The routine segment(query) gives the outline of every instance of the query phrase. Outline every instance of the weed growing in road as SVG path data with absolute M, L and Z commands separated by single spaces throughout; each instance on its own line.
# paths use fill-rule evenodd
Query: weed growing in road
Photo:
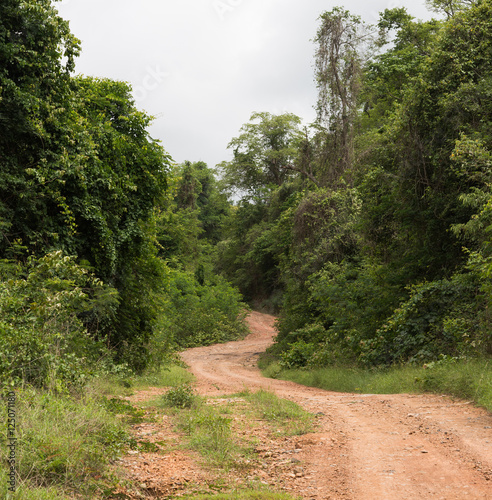
M 187 409 L 191 408 L 196 405 L 198 401 L 198 397 L 194 393 L 193 387 L 189 384 L 183 384 L 176 387 L 172 388 L 163 396 L 161 400 L 163 405 L 167 407 L 182 409 Z
M 241 448 L 235 444 L 231 428 L 231 419 L 223 416 L 214 408 L 207 405 L 201 405 L 197 407 L 181 413 L 178 418 L 179 428 L 187 434 L 190 438 L 190 446 L 204 456 L 209 463 L 220 467 L 226 469 L 230 468 L 240 462 Z
M 314 416 L 295 403 L 291 401 L 277 397 L 274 393 L 262 390 L 255 393 L 246 392 L 243 397 L 251 403 L 260 417 L 275 425 L 277 427 L 281 427 L 286 435 L 300 435 L 308 433 L 313 430 L 314 420 Z

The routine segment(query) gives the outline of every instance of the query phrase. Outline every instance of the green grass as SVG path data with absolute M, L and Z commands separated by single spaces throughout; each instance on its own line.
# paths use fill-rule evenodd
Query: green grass
M 64 498 L 72 492 L 76 492 L 88 498 L 96 498 L 113 484 L 109 471 L 109 461 L 117 456 L 130 443 L 130 439 L 122 423 L 96 400 L 82 397 L 55 396 L 30 389 L 16 390 L 16 436 L 19 444 L 16 450 L 16 471 L 18 475 L 18 490 L 12 498 Z M 0 498 L 8 498 L 6 480 L 0 483 Z M 0 476 L 5 476 L 7 472 L 6 463 L 2 462 Z M 5 435 L 1 437 L 1 448 L 6 449 Z
M 180 366 L 172 366 L 137 377 L 127 374 L 117 375 L 104 375 L 90 380 L 85 387 L 73 395 L 66 394 L 56 395 L 30 388 L 16 389 L 16 437 L 18 441 L 16 457 L 17 484 L 15 494 L 7 491 L 7 464 L 5 460 L 0 461 L 0 498 L 9 498 L 13 500 L 58 500 L 73 499 L 75 492 L 82 499 L 104 498 L 118 483 L 118 478 L 113 476 L 111 462 L 129 447 L 145 451 L 152 443 L 137 442 L 129 436 L 128 425 L 150 420 L 146 412 L 117 397 L 130 395 L 138 388 L 149 386 L 161 386 L 178 387 L 185 382 L 189 383 L 193 377 Z M 0 437 L 0 446 L 4 457 L 7 449 L 6 437 L 4 432 Z M 5 399 L 0 403 L 6 408 L 8 403 Z
M 87 391 L 95 395 L 112 396 L 128 396 L 138 390 L 151 386 L 156 387 L 175 387 L 193 382 L 194 376 L 181 366 L 175 365 L 165 365 L 155 369 L 150 369 L 140 376 L 128 375 L 124 376 L 106 375 L 91 379 L 86 388 Z
M 446 393 L 454 396 L 472 401 L 492 412 L 492 360 L 469 360 L 463 361 L 437 363 L 422 371 L 421 377 L 417 381 L 422 390 L 429 392 Z
M 3 487 L 0 488 L 0 494 L 2 499 L 11 500 L 72 500 L 74 497 L 65 493 L 60 488 L 54 487 L 34 487 L 28 484 L 20 484 L 13 493 L 8 491 Z M 0 481 L 4 484 L 8 481 L 7 476 L 0 472 Z
M 290 370 L 282 369 L 278 363 L 272 362 L 263 368 L 263 374 L 268 377 L 292 381 L 304 385 L 339 392 L 374 394 L 419 393 L 427 392 L 444 394 L 473 401 L 492 412 L 492 361 L 475 359 L 461 360 L 445 358 L 443 360 L 420 367 L 406 365 L 384 369 L 367 369 L 347 367 L 338 367 L 298 370 Z
M 300 435 L 308 433 L 313 430 L 314 420 L 314 416 L 305 411 L 302 407 L 291 401 L 277 397 L 274 393 L 262 390 L 260 390 L 254 393 L 246 392 L 241 394 L 246 400 L 250 402 L 258 416 L 264 419 L 277 428 L 282 429 L 284 435 Z
M 136 388 L 140 388 L 148 386 L 161 387 L 176 387 L 185 384 L 191 384 L 194 380 L 194 376 L 183 367 L 176 365 L 171 365 L 169 366 L 162 366 L 156 370 L 150 370 L 134 380 L 133 385 Z
M 244 425 L 249 425 L 248 416 L 253 414 L 267 422 L 280 435 L 300 435 L 312 431 L 315 417 L 293 402 L 279 398 L 275 394 L 261 390 L 253 394 L 246 390 L 238 394 L 228 396 L 229 402 L 225 405 L 208 404 L 206 400 L 193 394 L 190 386 L 186 385 L 171 390 L 156 403 L 160 406 L 168 409 L 168 413 L 173 416 L 177 428 L 188 436 L 185 446 L 197 451 L 204 457 L 207 464 L 225 470 L 236 469 L 243 470 L 252 466 L 256 458 L 253 451 L 257 442 L 253 431 L 247 434 L 247 439 L 236 434 L 238 424 L 242 430 Z M 244 415 L 237 424 L 236 417 Z
M 187 434 L 189 438 L 188 446 L 193 449 L 199 452 L 206 460 L 208 464 L 227 470 L 233 467 L 237 468 L 244 466 L 243 457 L 247 454 L 247 450 L 237 444 L 232 431 L 231 426 L 232 419 L 222 415 L 219 409 L 210 406 L 203 403 L 195 406 L 190 409 L 181 411 L 177 416 L 177 420 L 179 429 Z

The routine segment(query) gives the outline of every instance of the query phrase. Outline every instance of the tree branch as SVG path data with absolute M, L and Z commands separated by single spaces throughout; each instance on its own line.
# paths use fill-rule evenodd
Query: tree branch
M 317 187 L 319 187 L 319 183 L 315 177 L 309 172 L 305 170 L 298 168 L 292 165 L 286 164 L 288 165 L 281 165 L 280 168 L 297 172 L 302 174 L 309 178 Z

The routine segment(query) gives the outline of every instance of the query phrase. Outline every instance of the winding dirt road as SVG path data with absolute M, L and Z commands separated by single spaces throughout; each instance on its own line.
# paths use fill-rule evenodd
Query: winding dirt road
M 214 395 L 237 392 L 245 388 L 252 390 L 262 388 L 275 392 L 278 396 L 295 401 L 307 410 L 320 416 L 317 432 L 298 439 L 298 456 L 306 472 L 301 488 L 296 493 L 305 498 L 320 499 L 392 500 L 401 499 L 492 499 L 492 416 L 484 410 L 476 408 L 469 403 L 440 396 L 340 394 L 302 386 L 289 382 L 263 378 L 256 365 L 258 355 L 270 345 L 275 334 L 273 317 L 254 312 L 247 318 L 252 333 L 245 340 L 208 347 L 191 349 L 183 353 L 182 357 L 197 378 L 197 390 L 203 395 Z

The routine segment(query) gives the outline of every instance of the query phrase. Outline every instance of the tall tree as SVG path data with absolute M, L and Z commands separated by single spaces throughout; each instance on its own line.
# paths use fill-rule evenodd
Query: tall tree
M 449 18 L 453 17 L 458 12 L 471 6 L 476 4 L 478 0 L 426 0 L 426 5 L 432 10 L 436 12 L 443 13 Z
M 169 160 L 161 145 L 151 139 L 147 131 L 151 118 L 136 109 L 128 84 L 106 80 L 71 77 L 80 43 L 70 34 L 68 23 L 61 19 L 49 0 L 8 0 L 0 4 L 0 119 L 3 127 L 0 136 L 0 258 L 10 257 L 20 248 L 41 256 L 53 249 L 60 249 L 85 261 L 93 268 L 97 276 L 118 290 L 120 297 L 119 312 L 102 326 L 97 318 L 85 318 L 93 330 L 106 337 L 110 345 L 117 348 L 120 356 L 141 367 L 145 360 L 142 349 L 151 334 L 156 313 L 152 298 L 160 278 L 159 264 L 155 257 L 153 221 L 154 206 L 166 188 L 166 176 Z
M 31 169 L 41 167 L 46 170 L 60 159 L 61 151 L 53 152 L 54 130 L 60 122 L 60 116 L 65 115 L 71 99 L 70 74 L 74 67 L 74 60 L 80 49 L 78 40 L 70 34 L 68 24 L 59 17 L 50 0 L 33 1 L 7 0 L 0 3 L 0 126 L 0 256 L 10 249 L 14 241 L 22 239 L 22 243 L 33 249 L 41 249 L 54 242 L 58 234 L 60 219 L 64 219 L 64 200 L 55 192 L 62 166 L 34 180 Z
M 300 127 L 301 119 L 293 114 L 272 115 L 266 112 L 252 114 L 250 122 L 242 126 L 240 135 L 232 140 L 228 147 L 233 150 L 233 160 L 221 163 L 219 167 L 223 175 L 225 183 L 232 188 L 246 193 L 250 196 L 257 196 L 272 186 L 276 188 L 294 176 L 299 174 L 316 182 L 312 172 L 297 162 L 298 152 L 298 146 L 303 137 Z
M 328 149 L 323 182 L 331 184 L 352 166 L 353 155 L 354 123 L 357 117 L 361 88 L 362 70 L 366 56 L 365 51 L 372 36 L 370 29 L 360 18 L 337 6 L 332 11 L 323 13 L 320 17 L 320 26 L 314 40 L 317 46 L 315 57 L 315 79 L 318 87 L 317 122 L 326 131 L 324 147 Z

